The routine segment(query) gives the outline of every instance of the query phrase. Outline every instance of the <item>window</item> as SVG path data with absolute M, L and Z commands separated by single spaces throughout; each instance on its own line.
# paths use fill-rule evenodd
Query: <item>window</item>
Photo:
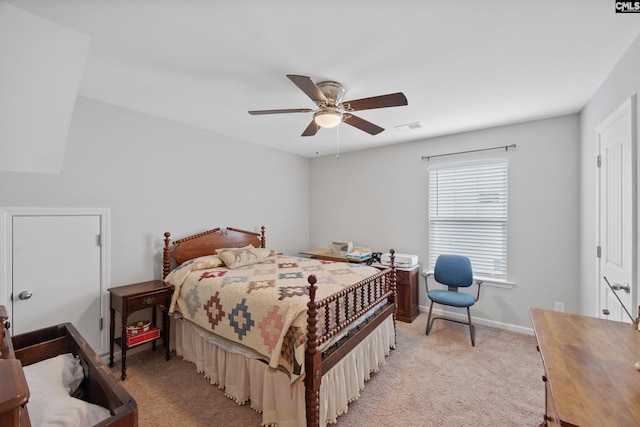
M 438 256 L 442 253 L 458 254 L 468 256 L 471 260 L 475 276 L 507 280 L 507 161 L 502 161 L 497 163 L 469 164 L 443 167 L 430 170 L 429 175 L 429 265 L 432 270 Z

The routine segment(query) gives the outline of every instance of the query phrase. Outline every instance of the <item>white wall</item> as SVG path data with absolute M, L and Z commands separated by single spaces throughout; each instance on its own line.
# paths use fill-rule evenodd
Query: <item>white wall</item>
M 382 252 L 394 247 L 397 252 L 418 254 L 424 268 L 428 253 L 428 160 L 421 160 L 421 156 L 516 144 L 514 149 L 453 156 L 430 160 L 452 162 L 506 156 L 509 162 L 509 201 L 508 276 L 516 285 L 510 289 L 486 286 L 471 314 L 481 323 L 518 330 L 530 330 L 529 307 L 553 309 L 555 301 L 565 302 L 567 312 L 578 312 L 579 175 L 578 158 L 579 124 L 577 114 L 552 119 L 536 121 L 362 151 L 341 154 L 340 159 L 330 156 L 312 159 L 310 169 L 310 242 L 312 247 L 325 247 L 329 239 L 346 239 Z M 422 279 L 420 285 L 420 304 L 423 311 L 429 309 Z
M 228 226 L 257 231 L 261 225 L 266 226 L 268 246 L 286 252 L 298 251 L 308 245 L 308 163 L 307 159 L 239 141 L 231 137 L 215 134 L 78 96 L 72 120 L 62 168 L 59 174 L 0 172 L 0 206 L 28 207 L 102 207 L 111 209 L 111 281 L 114 286 L 161 277 L 161 252 L 164 231 L 169 231 L 177 238 L 219 226 Z
M 89 47 L 90 38 L 7 3 L 0 2 L 0 56 L 2 63 L 0 70 L 0 147 L 0 170 L 6 171 L 60 173 L 69 126 Z
M 596 274 L 597 260 L 596 256 L 597 234 L 596 214 L 597 206 L 597 195 L 596 191 L 597 179 L 596 158 L 598 151 L 596 136 L 596 127 L 611 113 L 627 99 L 638 92 L 640 88 L 640 37 L 635 40 L 585 107 L 580 117 L 580 211 L 581 225 L 580 234 L 581 238 L 580 251 L 580 310 L 583 315 L 598 316 L 598 300 Z

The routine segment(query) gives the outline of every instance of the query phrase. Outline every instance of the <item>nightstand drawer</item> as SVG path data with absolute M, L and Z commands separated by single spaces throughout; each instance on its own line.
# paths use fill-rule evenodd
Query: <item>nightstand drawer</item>
M 128 305 L 128 311 L 131 312 L 163 304 L 168 306 L 170 302 L 170 293 L 166 291 L 161 291 L 155 293 L 142 295 L 140 296 L 129 298 L 127 303 Z

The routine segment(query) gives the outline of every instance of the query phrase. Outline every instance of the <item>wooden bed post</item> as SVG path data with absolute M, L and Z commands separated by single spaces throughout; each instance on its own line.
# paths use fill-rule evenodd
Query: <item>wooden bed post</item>
M 265 228 L 265 227 L 266 226 L 261 226 L 261 236 L 260 238 L 261 242 L 261 246 L 262 248 L 266 248 Z
M 397 342 L 395 338 L 397 334 L 396 325 L 396 320 L 397 308 L 398 306 L 396 302 L 397 290 L 397 281 L 395 262 L 395 251 L 392 247 L 390 250 L 390 258 L 392 271 L 390 276 L 391 282 L 391 287 L 392 293 L 388 301 L 396 305 L 393 313 L 394 340 L 394 349 Z
M 310 300 L 307 305 L 307 348 L 305 352 L 305 394 L 307 413 L 306 415 L 308 427 L 315 427 L 319 426 L 319 391 L 322 374 L 322 366 L 321 353 L 317 350 L 318 344 L 318 313 L 317 304 L 315 300 L 317 288 L 316 284 L 317 280 L 316 275 L 310 275 L 308 279 L 309 285 L 308 287 Z
M 390 258 L 392 271 L 390 276 L 391 282 L 391 286 L 392 294 L 389 298 L 389 302 L 394 303 L 396 298 L 397 293 L 396 282 L 396 278 L 395 255 L 395 251 L 392 247 L 390 250 Z M 394 312 L 394 321 L 395 319 L 395 314 L 397 310 L 397 303 L 396 305 L 396 309 Z
M 163 279 L 167 278 L 166 277 L 170 272 L 170 260 L 171 256 L 170 251 L 170 233 L 165 231 L 164 235 L 165 237 L 164 241 L 165 243 L 163 251 Z

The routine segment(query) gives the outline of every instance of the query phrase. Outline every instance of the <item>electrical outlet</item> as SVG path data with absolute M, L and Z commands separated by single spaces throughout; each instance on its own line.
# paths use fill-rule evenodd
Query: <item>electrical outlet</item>
M 554 302 L 554 310 L 558 312 L 564 312 L 565 310 L 565 306 L 564 302 L 556 302 L 558 301 Z

